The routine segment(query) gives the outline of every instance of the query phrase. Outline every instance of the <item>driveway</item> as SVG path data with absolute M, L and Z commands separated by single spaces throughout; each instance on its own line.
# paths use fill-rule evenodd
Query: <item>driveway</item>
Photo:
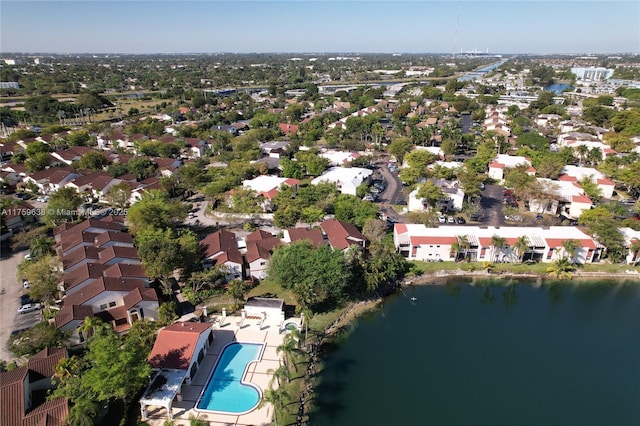
M 12 252 L 5 252 L 3 248 L 2 256 L 0 259 L 0 359 L 7 361 L 12 361 L 16 359 L 7 349 L 7 343 L 12 331 L 17 329 L 28 328 L 36 324 L 40 319 L 41 311 L 37 311 L 21 315 L 17 314 L 17 310 L 20 305 L 19 299 L 21 295 L 25 293 L 22 285 L 18 280 L 16 276 L 17 266 L 24 258 L 28 251 Z
M 502 201 L 502 194 L 503 188 L 498 185 L 486 185 L 484 190 L 482 192 L 482 197 L 480 203 L 485 220 L 484 223 L 491 226 L 504 226 L 505 224 L 504 216 L 502 210 L 503 206 Z
M 377 162 L 380 173 L 384 179 L 386 186 L 384 191 L 379 194 L 380 211 L 384 212 L 389 217 L 395 220 L 399 223 L 405 223 L 405 218 L 395 211 L 392 206 L 397 199 L 406 199 L 402 193 L 403 188 L 399 177 L 390 172 L 387 166 L 387 161 L 388 157 L 384 157 Z

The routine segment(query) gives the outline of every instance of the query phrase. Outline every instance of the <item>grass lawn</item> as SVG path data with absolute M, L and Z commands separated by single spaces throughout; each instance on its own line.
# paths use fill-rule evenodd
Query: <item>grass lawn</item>
M 456 270 L 469 271 L 482 271 L 484 268 L 481 262 L 433 262 L 410 261 L 414 270 L 419 274 L 424 274 L 435 273 L 439 271 L 452 271 Z M 547 269 L 550 265 L 549 263 L 523 264 L 513 263 L 493 263 L 492 272 L 497 273 L 505 272 L 506 273 L 528 273 L 537 274 L 546 273 Z M 625 273 L 625 270 L 633 269 L 632 266 L 611 264 L 602 262 L 595 264 L 586 264 L 578 267 L 576 272 L 597 272 L 620 273 Z
M 270 280 L 266 279 L 260 282 L 256 287 L 252 288 L 246 296 L 246 298 L 264 296 L 268 295 L 268 297 L 275 297 L 284 299 L 286 305 L 292 305 L 296 306 L 297 304 L 295 297 L 291 291 L 284 289 L 278 284 Z

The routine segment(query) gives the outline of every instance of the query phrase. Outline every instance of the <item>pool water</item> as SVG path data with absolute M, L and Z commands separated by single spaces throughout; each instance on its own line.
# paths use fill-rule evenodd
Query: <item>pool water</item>
M 254 408 L 258 405 L 261 396 L 258 388 L 251 384 L 241 383 L 250 362 L 260 359 L 263 345 L 251 343 L 231 343 L 225 347 L 220 355 L 212 373 L 197 404 L 197 409 L 219 412 L 238 414 L 247 412 Z

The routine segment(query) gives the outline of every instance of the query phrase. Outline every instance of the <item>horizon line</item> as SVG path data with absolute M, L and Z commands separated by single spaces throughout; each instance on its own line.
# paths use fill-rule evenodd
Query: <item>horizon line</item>
M 159 55 L 222 55 L 226 54 L 237 55 L 261 55 L 265 54 L 288 55 L 296 54 L 299 55 L 334 55 L 336 54 L 349 55 L 438 55 L 453 56 L 451 52 L 410 52 L 394 51 L 382 52 L 334 51 L 284 51 L 240 52 L 229 51 L 209 52 L 110 52 L 28 52 L 13 51 L 15 52 L 0 52 L 0 56 L 7 55 L 138 55 L 142 56 Z M 579 55 L 596 56 L 617 54 L 618 55 L 639 55 L 640 52 L 555 52 L 548 53 L 535 52 L 456 52 L 456 56 L 476 55 L 476 56 L 515 55 Z

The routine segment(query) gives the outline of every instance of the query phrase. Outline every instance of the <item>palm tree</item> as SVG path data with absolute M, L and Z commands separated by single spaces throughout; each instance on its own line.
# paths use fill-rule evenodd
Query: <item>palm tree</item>
M 554 261 L 551 266 L 547 268 L 547 274 L 552 276 L 560 280 L 567 279 L 571 279 L 572 277 L 570 272 L 576 269 L 567 258 L 563 257 Z
M 276 348 L 278 354 L 282 352 L 283 356 L 284 365 L 288 368 L 290 367 L 289 361 L 290 361 L 293 355 L 299 351 L 298 346 L 298 341 L 294 338 L 292 334 L 287 334 L 284 339 L 281 345 Z
M 572 264 L 576 262 L 574 259 L 580 247 L 582 247 L 580 242 L 573 239 L 569 239 L 562 242 L 563 254 L 567 256 Z
M 270 384 L 271 387 L 274 381 L 276 382 L 279 388 L 285 379 L 288 384 L 291 379 L 291 373 L 289 369 L 285 365 L 281 365 L 275 370 L 271 369 L 267 372 L 273 375 Z
M 468 252 L 470 248 L 470 244 L 469 240 L 468 235 L 459 235 L 461 236 L 457 236 L 457 241 L 455 244 L 457 243 L 458 249 L 458 250 L 462 252 L 463 254 L 462 258 L 465 259 L 469 260 L 468 257 Z M 458 256 L 456 254 L 456 261 Z
M 92 336 L 96 333 L 96 331 L 105 326 L 106 326 L 99 317 L 85 317 L 83 322 L 78 331 L 83 335 L 85 339 L 85 343 L 89 341 Z
M 63 383 L 67 380 L 74 377 L 78 377 L 80 369 L 79 361 L 76 356 L 73 356 L 69 358 L 62 358 L 54 368 L 54 376 L 59 383 Z
M 588 146 L 584 145 L 579 145 L 576 150 L 579 161 L 579 166 L 581 167 L 582 166 L 582 162 L 586 160 L 588 156 L 589 152 Z
M 512 248 L 518 255 L 519 264 L 520 263 L 522 263 L 527 250 L 528 250 L 530 246 L 528 237 L 526 236 L 520 236 L 516 241 L 512 247 Z
M 483 263 L 483 267 L 487 273 L 490 273 L 492 270 L 494 266 L 493 263 L 492 263 L 488 261 L 484 261 Z
M 95 424 L 93 420 L 97 414 L 97 404 L 93 400 L 85 398 L 80 398 L 75 401 L 73 406 L 70 409 L 66 420 L 70 425 L 79 426 L 92 426 Z
M 493 262 L 497 262 L 498 258 L 498 254 L 502 254 L 503 250 L 504 247 L 506 243 L 506 239 L 497 235 L 493 235 L 491 239 L 491 243 L 490 246 L 493 247 L 493 253 L 494 257 Z
M 278 412 L 283 410 L 285 405 L 289 398 L 288 394 L 284 388 L 280 387 L 276 389 L 267 389 L 264 393 L 261 401 L 259 407 L 263 406 L 265 402 L 271 403 L 274 407 L 274 421 L 277 426 L 278 422 L 277 420 L 278 416 Z
M 595 166 L 601 162 L 603 158 L 603 153 L 602 149 L 598 147 L 594 147 L 589 151 L 588 156 L 589 163 Z

